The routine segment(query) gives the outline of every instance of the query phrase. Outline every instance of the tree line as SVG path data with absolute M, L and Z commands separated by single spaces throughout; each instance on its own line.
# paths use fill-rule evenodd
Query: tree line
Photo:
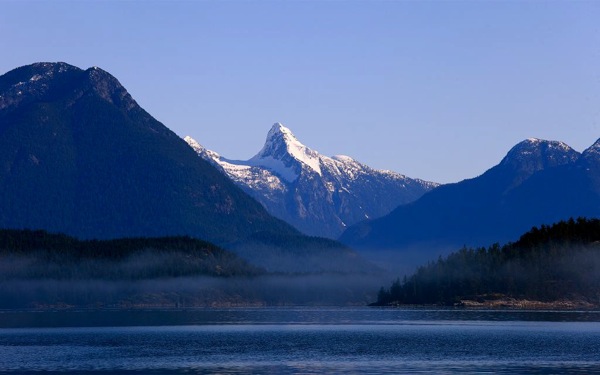
M 212 276 L 252 276 L 264 273 L 262 269 L 252 266 L 234 254 L 210 243 L 189 237 L 183 236 L 148 238 L 128 238 L 108 240 L 81 240 L 62 234 L 54 234 L 39 230 L 5 230 L 0 230 L 0 280 L 17 279 L 88 279 L 93 278 L 130 280 L 201 275 Z
M 503 296 L 544 301 L 554 301 L 562 299 L 580 299 L 595 304 L 600 304 L 600 219 L 574 218 L 547 226 L 533 227 L 530 231 L 522 235 L 518 241 L 501 246 L 497 244 L 488 247 L 472 248 L 464 247 L 456 252 L 420 267 L 414 274 L 401 280 L 397 278 L 388 288 L 381 287 L 375 305 L 416 304 L 433 304 L 452 305 L 466 299 L 480 299 L 490 296 Z

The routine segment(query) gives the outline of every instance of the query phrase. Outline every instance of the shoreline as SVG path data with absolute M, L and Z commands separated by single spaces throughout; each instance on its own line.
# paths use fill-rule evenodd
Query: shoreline
M 161 304 L 129 303 L 110 305 L 101 304 L 84 306 L 64 304 L 35 304 L 29 307 L 9 308 L 1 308 L 0 312 L 33 312 L 56 311 L 132 311 L 167 310 L 176 311 L 189 310 L 252 309 L 256 310 L 278 308 L 355 308 L 359 307 L 374 308 L 420 309 L 495 310 L 552 311 L 600 311 L 600 305 L 581 300 L 561 300 L 548 302 L 507 297 L 490 300 L 480 300 L 464 299 L 452 305 L 430 304 L 408 304 L 394 303 L 386 305 L 371 304 L 367 305 L 355 304 L 332 305 L 328 304 L 270 304 L 262 302 L 218 302 L 194 305 Z
M 473 310 L 488 310 L 492 309 L 507 310 L 512 310 L 565 311 L 573 311 L 580 310 L 591 311 L 600 310 L 600 305 L 591 303 L 583 300 L 568 300 L 568 299 L 553 301 L 543 301 L 524 299 L 518 299 L 510 297 L 503 297 L 501 298 L 485 300 L 462 299 L 458 302 L 452 305 L 426 304 L 421 305 L 394 303 L 386 305 L 379 305 L 373 304 L 368 306 L 377 307 L 414 308 L 449 308 Z
M 543 301 L 523 299 L 518 299 L 510 297 L 504 297 L 499 299 L 479 301 L 466 299 L 459 302 L 459 307 L 472 308 L 501 308 L 523 310 L 554 310 L 558 311 L 573 310 L 596 310 L 600 308 L 599 304 L 593 304 L 587 301 L 581 300 L 569 300 L 567 299 L 547 302 Z

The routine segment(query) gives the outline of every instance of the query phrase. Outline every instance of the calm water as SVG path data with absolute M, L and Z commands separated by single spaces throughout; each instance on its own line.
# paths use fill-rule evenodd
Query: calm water
M 549 312 L 347 308 L 282 308 L 278 309 L 218 309 L 165 311 L 4 312 L 0 312 L 0 373 L 126 373 L 177 373 L 196 374 L 219 373 L 293 374 L 338 373 L 370 374 L 391 373 L 555 374 L 559 373 L 578 374 L 600 373 L 600 312 Z

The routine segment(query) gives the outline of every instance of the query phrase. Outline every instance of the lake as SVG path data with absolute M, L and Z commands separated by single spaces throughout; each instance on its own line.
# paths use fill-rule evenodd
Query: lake
M 571 312 L 490 310 L 362 308 L 263 308 L 162 310 L 42 311 L 0 311 L 0 374 L 67 373 L 97 374 L 108 373 L 135 374 L 139 373 L 160 374 L 306 374 L 329 373 L 352 374 L 450 374 L 454 373 L 545 374 L 600 374 L 600 311 Z

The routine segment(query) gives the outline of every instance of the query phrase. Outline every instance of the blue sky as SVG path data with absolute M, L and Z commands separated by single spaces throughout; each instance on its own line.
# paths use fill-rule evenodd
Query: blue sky
M 182 137 L 189 134 L 205 146 L 229 158 L 248 159 L 259 150 L 272 123 L 279 121 L 291 128 L 300 141 L 326 155 L 345 154 L 374 167 L 440 182 L 452 182 L 476 176 L 500 161 L 512 145 L 529 137 L 564 141 L 580 152 L 600 138 L 600 1 L 463 1 L 292 1 L 143 1 L 0 1 L 0 73 L 37 61 L 64 61 L 83 68 L 97 65 L 116 76 L 142 107 Z

